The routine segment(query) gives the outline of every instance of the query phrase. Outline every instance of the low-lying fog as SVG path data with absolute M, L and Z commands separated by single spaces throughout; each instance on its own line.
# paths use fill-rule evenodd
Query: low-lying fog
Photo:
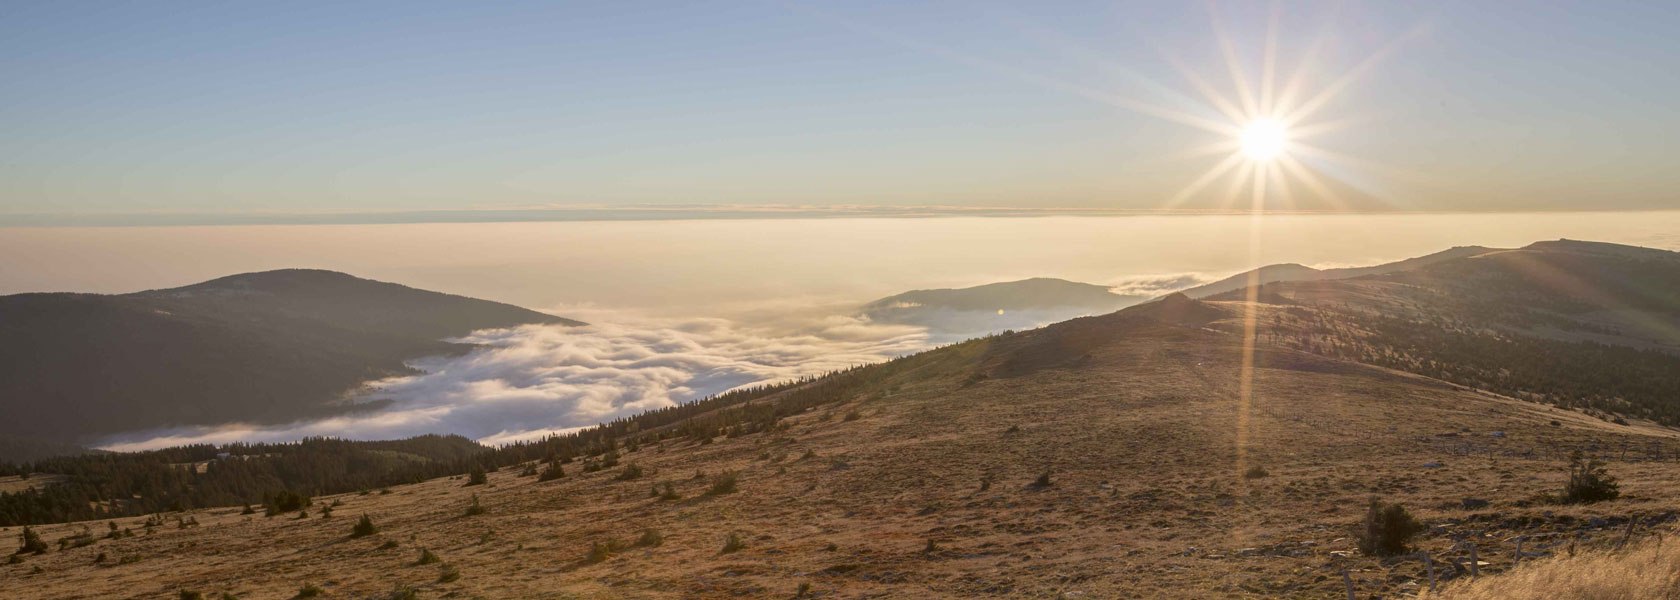
M 967 286 L 1035 277 L 1053 277 L 1111 286 L 1128 295 L 1152 295 L 1222 277 L 1261 264 L 1292 262 L 1322 267 L 1372 264 L 1435 252 L 1456 245 L 1512 246 L 1563 237 L 1680 249 L 1680 212 L 1612 213 L 1329 215 L 1268 216 L 1260 221 L 1259 255 L 1251 257 L 1249 216 L 1180 216 L 683 221 L 97 228 L 0 228 L 0 293 L 39 291 L 121 292 L 181 285 L 232 273 L 291 267 L 326 268 L 411 286 L 518 304 L 591 323 L 587 328 L 535 327 L 478 332 L 462 340 L 483 347 L 459 358 L 414 361 L 425 374 L 376 382 L 371 397 L 392 399 L 389 410 L 277 427 L 234 425 L 129 434 L 109 441 L 112 449 L 136 449 L 190 442 L 284 440 L 315 434 L 367 439 L 454 432 L 493 444 L 572 429 L 758 382 L 777 380 L 888 358 L 1002 329 L 1031 327 L 1080 315 L 1081 309 L 1054 308 L 948 315 L 918 323 L 880 323 L 860 315 L 861 304 L 912 289 Z

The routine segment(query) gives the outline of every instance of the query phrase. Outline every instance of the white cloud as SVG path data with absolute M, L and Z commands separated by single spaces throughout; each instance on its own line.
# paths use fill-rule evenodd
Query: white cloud
M 584 327 L 534 326 L 482 331 L 458 340 L 482 346 L 461 357 L 424 359 L 413 363 L 423 374 L 377 381 L 369 398 L 391 401 L 384 410 L 280 426 L 231 425 L 187 428 L 122 436 L 104 447 L 113 450 L 137 450 L 190 443 L 293 440 L 306 436 L 334 436 L 355 439 L 389 439 L 429 433 L 456 433 L 493 444 L 533 438 L 697 399 L 741 386 L 819 373 L 923 350 L 931 346 L 930 335 L 921 327 L 870 323 L 857 317 L 843 316 L 826 309 L 763 311 L 734 318 L 663 318 L 585 309 L 566 312 L 595 324 Z
M 1217 279 L 1202 273 L 1187 272 L 1185 273 L 1135 276 L 1118 281 L 1110 288 L 1111 292 L 1122 295 L 1145 296 L 1158 296 L 1207 283 Z

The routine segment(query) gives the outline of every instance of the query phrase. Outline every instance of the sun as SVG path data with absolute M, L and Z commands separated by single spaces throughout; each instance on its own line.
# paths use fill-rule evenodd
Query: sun
M 1251 121 L 1242 128 L 1239 141 L 1243 154 L 1253 161 L 1263 162 L 1273 160 L 1284 154 L 1288 141 L 1287 130 L 1283 124 L 1277 120 L 1261 118 Z

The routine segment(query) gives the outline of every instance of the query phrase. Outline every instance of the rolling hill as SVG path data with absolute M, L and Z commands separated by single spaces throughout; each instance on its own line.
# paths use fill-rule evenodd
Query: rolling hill
M 1260 284 L 1291 281 L 1311 281 L 1345 279 L 1417 269 L 1438 263 L 1491 252 L 1496 249 L 1474 246 L 1453 248 L 1423 256 L 1373 266 L 1319 269 L 1297 264 L 1287 264 L 1271 265 L 1238 274 L 1216 281 L 1179 291 L 1192 298 L 1206 298 L 1239 289 L 1245 289 L 1256 282 Z
M 466 347 L 442 340 L 480 329 L 540 323 L 573 325 L 577 322 L 509 305 L 376 282 L 330 271 L 284 270 L 231 276 L 184 287 L 119 295 L 52 293 L 22 294 L 0 297 L 0 411 L 11 417 L 0 423 L 0 434 L 83 442 L 97 435 L 167 426 L 237 422 L 275 423 L 354 410 L 346 400 L 364 382 L 409 371 L 404 360 L 465 351 Z
M 1261 333 L 1279 346 L 1403 370 L 1549 404 L 1589 410 L 1607 419 L 1648 419 L 1680 426 L 1680 255 L 1680 253 L 1602 243 L 1559 240 L 1443 261 L 1420 268 L 1342 280 L 1271 283 L 1259 288 Z M 1236 289 L 1211 299 L 1232 302 L 1243 300 L 1245 292 Z
M 1618 344 L 1575 339 L 1567 323 L 1599 324 L 1606 313 L 1655 325 L 1678 310 L 1670 253 L 1569 241 L 1456 258 L 1422 268 L 1339 280 L 1269 283 L 1256 301 L 1175 295 L 1115 312 L 967 342 L 833 375 L 743 391 L 474 456 L 493 471 L 481 487 L 451 476 L 392 488 L 390 494 L 345 493 L 316 498 L 342 515 L 367 514 L 380 531 L 352 538 L 350 517 L 266 518 L 231 508 L 194 509 L 148 535 L 77 542 L 0 570 L 26 598 L 168 597 L 184 590 L 284 599 L 315 585 L 327 596 L 725 598 L 743 597 L 1108 598 L 1297 598 L 1414 596 L 1434 577 L 1449 583 L 1468 579 L 1472 543 L 1483 576 L 1578 547 L 1585 551 L 1668 530 L 1680 521 L 1679 432 L 1638 414 L 1574 405 L 1560 397 L 1508 392 L 1548 370 L 1583 377 L 1612 363 L 1574 363 L 1603 348 L 1621 348 L 1660 362 L 1677 356 L 1649 345 L 1665 334 L 1633 328 L 1602 334 Z M 1428 525 L 1413 544 L 1435 562 L 1368 557 L 1353 539 L 1370 498 L 1402 503 Z M 1622 498 L 1586 505 L 1556 503 L 1573 451 L 1601 457 L 1621 483 Z M 1486 334 L 1506 345 L 1464 352 L 1506 372 L 1484 380 L 1458 378 L 1427 353 Z M 1621 372 L 1645 386 L 1673 386 L 1680 367 Z M 82 524 L 39 526 L 47 540 L 74 539 Z M 1528 363 L 1555 354 L 1563 362 L 1538 371 Z M 117 528 L 143 528 L 142 519 L 124 518 Z
M 1010 329 L 1030 328 L 1075 317 L 1112 311 L 1147 300 L 1147 296 L 1115 294 L 1106 286 L 1049 278 L 1033 278 L 1024 280 L 994 283 L 965 288 L 914 290 L 873 301 L 862 307 L 862 315 L 876 322 L 917 325 L 929 328 L 930 332 L 960 339 Z

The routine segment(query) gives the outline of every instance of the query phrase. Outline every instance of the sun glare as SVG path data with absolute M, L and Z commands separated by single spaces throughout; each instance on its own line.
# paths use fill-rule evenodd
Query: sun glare
M 1243 128 L 1240 138 L 1242 152 L 1250 159 L 1256 161 L 1270 161 L 1280 156 L 1284 151 L 1287 144 L 1287 131 L 1282 123 L 1271 119 L 1259 119 L 1249 123 Z

